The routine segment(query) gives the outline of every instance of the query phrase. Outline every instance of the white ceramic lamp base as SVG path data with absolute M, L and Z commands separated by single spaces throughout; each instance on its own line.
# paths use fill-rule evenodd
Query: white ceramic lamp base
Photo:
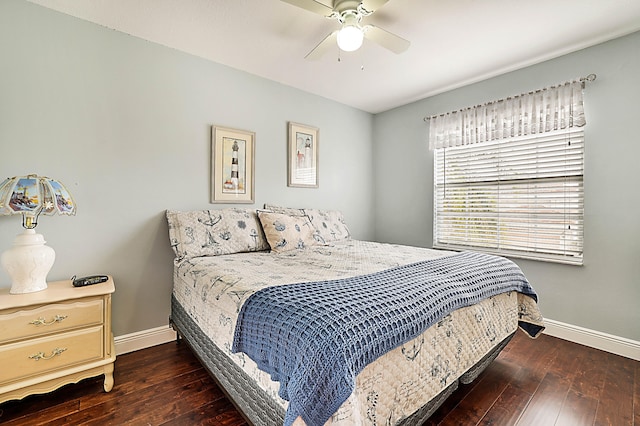
M 36 234 L 34 229 L 27 229 L 21 234 L 17 235 L 11 248 L 3 252 L 0 260 L 2 265 L 12 279 L 12 285 L 9 293 L 16 294 L 29 293 L 43 290 L 47 288 L 46 278 L 54 263 L 55 259 L 55 252 L 52 248 L 45 245 L 45 241 L 42 234 Z

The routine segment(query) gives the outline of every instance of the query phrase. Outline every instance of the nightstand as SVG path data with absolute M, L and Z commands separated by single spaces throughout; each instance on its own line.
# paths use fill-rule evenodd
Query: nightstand
M 111 326 L 111 294 L 116 290 L 111 276 L 107 282 L 78 288 L 74 287 L 70 280 L 48 283 L 48 289 L 32 293 L 14 295 L 9 293 L 9 288 L 0 289 L 0 367 L 0 403 L 12 399 L 21 399 L 30 394 L 50 392 L 65 384 L 78 382 L 83 379 L 104 374 L 104 391 L 109 392 L 113 386 L 113 370 L 116 357 Z

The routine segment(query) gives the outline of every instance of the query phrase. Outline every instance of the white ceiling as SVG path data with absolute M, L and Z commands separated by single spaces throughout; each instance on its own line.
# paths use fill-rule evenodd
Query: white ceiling
M 46 7 L 126 33 L 220 63 L 373 113 L 384 111 L 435 94 L 530 65 L 640 30 L 640 0 L 391 0 L 363 21 L 397 34 L 410 41 L 411 45 L 406 52 L 396 55 L 367 40 L 359 51 L 341 54 L 338 62 L 338 48 L 318 61 L 305 61 L 304 56 L 339 25 L 335 22 L 278 0 L 28 0 Z M 316 0 L 329 6 L 332 0 Z

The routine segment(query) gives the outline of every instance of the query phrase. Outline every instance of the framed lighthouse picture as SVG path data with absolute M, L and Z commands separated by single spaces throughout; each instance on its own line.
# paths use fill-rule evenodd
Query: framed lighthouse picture
M 240 130 L 216 126 L 212 126 L 211 193 L 211 203 L 254 203 L 254 166 L 255 132 Z
M 314 127 L 292 122 L 289 122 L 288 131 L 288 186 L 293 187 L 303 187 L 316 188 L 319 186 L 318 181 L 318 145 L 319 129 Z

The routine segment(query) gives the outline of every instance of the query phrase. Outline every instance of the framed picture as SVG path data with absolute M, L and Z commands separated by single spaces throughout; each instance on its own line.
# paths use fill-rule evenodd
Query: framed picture
M 255 132 L 212 126 L 212 137 L 211 186 L 211 203 L 254 203 L 254 176 L 255 166 L 254 161 L 255 139 Z
M 305 187 L 318 188 L 318 142 L 319 132 L 318 128 L 312 127 L 297 123 L 289 122 L 288 131 L 288 186 L 293 187 Z

